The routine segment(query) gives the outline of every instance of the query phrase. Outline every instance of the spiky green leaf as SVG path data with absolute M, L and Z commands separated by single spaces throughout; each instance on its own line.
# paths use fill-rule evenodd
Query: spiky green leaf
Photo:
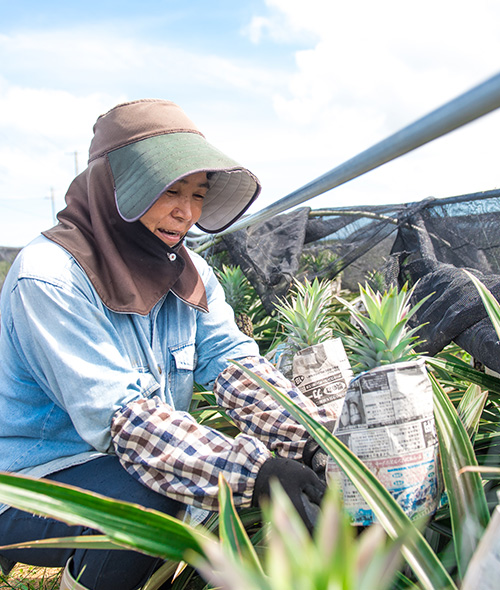
M 197 553 L 202 553 L 201 543 L 205 540 L 205 536 L 195 529 L 170 516 L 129 503 L 116 501 L 100 495 L 57 483 L 11 474 L 0 473 L 0 501 L 16 508 L 44 516 L 49 516 L 63 521 L 69 524 L 83 524 L 100 531 L 107 535 L 111 541 L 125 547 L 173 560 L 182 561 L 188 550 Z
M 219 479 L 219 525 L 221 545 L 227 554 L 232 554 L 234 558 L 247 563 L 249 567 L 253 568 L 263 573 L 260 562 L 238 514 L 236 511 L 232 498 L 232 491 L 224 477 L 220 474 Z
M 489 512 L 481 480 L 477 473 L 471 472 L 460 474 L 461 468 L 468 465 L 477 466 L 475 454 L 465 429 L 455 409 L 443 389 L 435 378 L 430 374 L 434 395 L 435 416 L 439 439 L 440 453 L 443 469 L 443 475 L 449 502 L 457 566 L 462 577 L 465 573 L 469 562 L 489 521 Z
M 236 361 L 231 361 L 268 392 L 271 396 L 282 404 L 298 422 L 302 424 L 327 453 L 334 459 L 353 483 L 373 511 L 378 521 L 384 528 L 391 538 L 396 539 L 407 534 L 407 530 L 412 530 L 413 535 L 404 542 L 403 552 L 408 562 L 424 587 L 430 590 L 438 588 L 456 589 L 455 584 L 427 542 L 391 495 L 365 465 L 339 440 L 330 432 L 294 403 L 278 389 Z

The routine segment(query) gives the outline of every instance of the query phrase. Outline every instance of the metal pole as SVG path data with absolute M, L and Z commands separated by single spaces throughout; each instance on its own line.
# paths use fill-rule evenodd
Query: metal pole
M 500 73 L 442 106 L 432 112 L 347 161 L 260 211 L 239 220 L 229 228 L 218 235 L 224 235 L 261 222 L 289 209 L 378 167 L 476 119 L 500 107 Z
M 78 176 L 79 172 L 78 161 L 78 152 L 76 151 L 74 151 L 74 160 L 75 172 L 75 176 Z
M 52 186 L 50 189 L 50 195 L 49 197 L 45 197 L 43 198 L 50 199 L 51 203 L 51 207 L 53 222 L 57 222 L 55 208 L 55 200 L 54 189 Z
M 75 176 L 78 176 L 79 172 L 78 159 L 78 153 L 75 149 L 75 151 L 66 153 L 69 155 L 72 155 L 74 159 L 74 166 Z

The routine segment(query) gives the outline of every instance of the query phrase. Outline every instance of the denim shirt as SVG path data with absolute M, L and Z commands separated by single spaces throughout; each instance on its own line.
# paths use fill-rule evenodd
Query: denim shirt
M 206 288 L 209 312 L 205 313 L 189 306 L 170 292 L 158 302 L 147 316 L 112 312 L 102 303 L 85 272 L 68 252 L 41 235 L 21 251 L 11 269 L 2 289 L 1 308 L 0 359 L 0 470 L 23 473 L 39 477 L 90 459 L 102 453 L 114 453 L 109 431 L 111 420 L 116 411 L 133 400 L 157 395 L 176 410 L 189 410 L 194 381 L 208 387 L 228 365 L 228 359 L 259 355 L 257 344 L 242 334 L 235 325 L 232 310 L 225 301 L 222 289 L 210 268 L 200 256 L 189 252 Z

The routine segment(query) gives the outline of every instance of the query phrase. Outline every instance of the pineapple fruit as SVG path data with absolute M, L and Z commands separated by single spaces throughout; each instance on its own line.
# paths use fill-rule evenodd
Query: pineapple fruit
M 233 309 L 235 316 L 235 321 L 241 332 L 250 337 L 253 337 L 253 324 L 249 314 L 250 307 L 256 296 L 257 296 L 254 289 L 239 266 L 231 266 L 223 265 L 221 270 L 216 270 L 217 276 L 223 288 L 227 302 Z
M 410 360 L 416 358 L 415 347 L 421 343 L 415 334 L 421 326 L 409 328 L 408 321 L 427 298 L 420 300 L 414 307 L 409 303 L 415 287 L 409 289 L 406 283 L 399 292 L 396 285 L 382 293 L 374 291 L 367 283 L 365 288 L 360 286 L 360 301 L 362 309 L 351 303 L 337 296 L 338 300 L 350 311 L 354 324 L 354 328 L 350 334 L 339 334 L 354 364 L 353 369 L 357 372 L 363 372 L 379 366 Z

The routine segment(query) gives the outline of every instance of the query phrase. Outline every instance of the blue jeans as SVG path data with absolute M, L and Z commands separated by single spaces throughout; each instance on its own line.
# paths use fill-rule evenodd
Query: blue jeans
M 44 567 L 63 567 L 71 556 L 73 559 L 72 575 L 83 585 L 92 590 L 135 590 L 143 585 L 151 575 L 161 564 L 162 560 L 129 550 L 113 550 L 46 548 L 16 549 L 1 552 L 3 557 L 15 562 Z M 120 500 L 136 503 L 176 517 L 182 507 L 180 503 L 154 492 L 137 481 L 125 471 L 115 456 L 106 456 L 64 470 L 47 477 L 51 480 L 80 487 L 86 490 Z M 70 536 L 100 534 L 99 532 L 84 526 L 67 525 L 55 519 L 36 516 L 30 513 L 9 507 L 0 517 L 0 544 L 4 545 L 39 539 Z

